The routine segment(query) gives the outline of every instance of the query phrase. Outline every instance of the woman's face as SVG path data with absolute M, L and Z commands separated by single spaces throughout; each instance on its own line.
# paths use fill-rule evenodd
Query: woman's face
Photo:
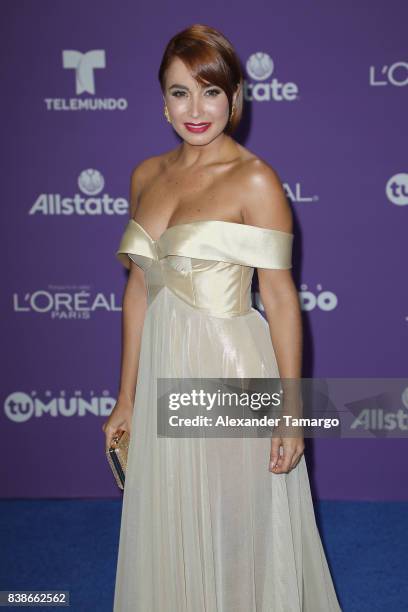
M 202 85 L 195 80 L 186 66 L 179 58 L 175 58 L 171 63 L 166 73 L 164 98 L 173 127 L 182 139 L 193 145 L 203 145 L 210 142 L 224 130 L 229 118 L 229 108 L 228 99 L 225 93 L 220 87 L 213 85 Z M 195 128 L 193 124 L 206 124 Z

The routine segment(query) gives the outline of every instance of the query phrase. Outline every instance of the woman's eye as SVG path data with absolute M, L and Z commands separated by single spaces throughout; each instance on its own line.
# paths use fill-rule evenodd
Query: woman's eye
M 208 90 L 205 93 L 210 95 L 210 97 L 215 97 L 221 93 L 219 89 L 213 88 Z M 171 95 L 177 98 L 182 97 L 186 95 L 186 92 L 182 90 L 175 90 Z

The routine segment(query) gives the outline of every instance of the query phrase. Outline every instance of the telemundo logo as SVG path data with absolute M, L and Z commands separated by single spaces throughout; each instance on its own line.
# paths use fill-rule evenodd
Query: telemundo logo
M 62 51 L 62 63 L 63 69 L 72 71 L 76 97 L 64 98 L 44 98 L 46 109 L 50 111 L 103 111 L 126 110 L 128 107 L 128 101 L 124 98 L 101 98 L 96 96 L 95 73 L 96 70 L 104 70 L 106 67 L 106 54 L 104 49 L 95 49 L 85 52 L 81 52 L 74 49 L 66 49 Z M 82 94 L 90 94 L 91 96 L 82 97 Z
M 385 190 L 387 198 L 391 203 L 399 206 L 403 206 L 408 205 L 408 173 L 397 173 L 388 180 L 386 184 Z
M 107 391 L 103 391 L 100 395 L 91 391 L 86 395 L 81 391 L 77 391 L 71 394 L 65 392 L 55 393 L 47 390 L 43 395 L 43 399 L 35 390 L 30 393 L 22 391 L 13 391 L 4 399 L 4 413 L 6 418 L 10 421 L 17 424 L 22 424 L 34 419 L 45 418 L 50 420 L 59 417 L 65 417 L 67 418 L 92 416 L 97 417 L 101 416 L 105 417 L 110 415 L 115 404 L 115 398 Z
M 244 96 L 245 100 L 259 102 L 266 102 L 277 101 L 290 102 L 298 99 L 299 90 L 297 84 L 293 82 L 282 82 L 276 77 L 270 78 L 274 71 L 274 62 L 267 52 L 256 52 L 249 57 L 246 63 L 246 69 L 247 73 L 251 79 L 259 82 L 251 83 L 244 79 Z
M 339 302 L 337 294 L 333 291 L 329 290 L 324 290 L 320 282 L 316 286 L 316 292 L 309 289 L 308 285 L 303 283 L 300 287 L 300 291 L 298 293 L 300 306 L 302 311 L 310 312 L 316 309 L 325 312 L 331 312 L 337 308 Z M 259 291 L 254 293 L 254 303 L 256 308 L 262 312 L 265 311 L 260 295 Z
M 75 73 L 75 78 L 76 94 L 79 95 L 85 92 L 95 95 L 95 85 L 94 70 L 99 69 L 105 69 L 106 65 L 105 50 L 92 50 L 84 53 L 74 50 L 63 50 L 62 55 L 63 69 L 72 69 Z

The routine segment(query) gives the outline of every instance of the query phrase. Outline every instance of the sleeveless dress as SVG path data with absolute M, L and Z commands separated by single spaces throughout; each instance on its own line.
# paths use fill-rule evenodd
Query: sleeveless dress
M 156 378 L 277 378 L 279 374 L 267 320 L 251 304 L 251 284 L 254 268 L 291 269 L 293 234 L 239 223 L 215 220 L 198 221 L 171 226 L 156 241 L 132 218 L 126 226 L 116 256 L 125 267 L 130 268 L 129 258 L 143 269 L 148 290 L 148 306 L 144 322 L 123 501 L 113 612 L 341 612 L 317 527 L 304 455 L 296 467 L 286 475 L 269 472 L 270 438 L 162 438 L 157 436 Z

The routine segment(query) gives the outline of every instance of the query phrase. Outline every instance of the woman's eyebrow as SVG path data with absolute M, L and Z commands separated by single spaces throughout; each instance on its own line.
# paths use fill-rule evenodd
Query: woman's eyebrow
M 170 90 L 174 88 L 178 88 L 183 89 L 189 91 L 189 89 L 187 86 L 179 84 L 175 83 L 177 84 L 173 84 L 167 88 Z M 201 84 L 201 88 L 205 89 L 205 88 L 213 86 L 209 83 L 207 84 Z
M 183 85 L 179 84 L 172 84 L 169 88 L 169 90 L 173 88 L 179 88 L 188 90 L 189 88 Z

